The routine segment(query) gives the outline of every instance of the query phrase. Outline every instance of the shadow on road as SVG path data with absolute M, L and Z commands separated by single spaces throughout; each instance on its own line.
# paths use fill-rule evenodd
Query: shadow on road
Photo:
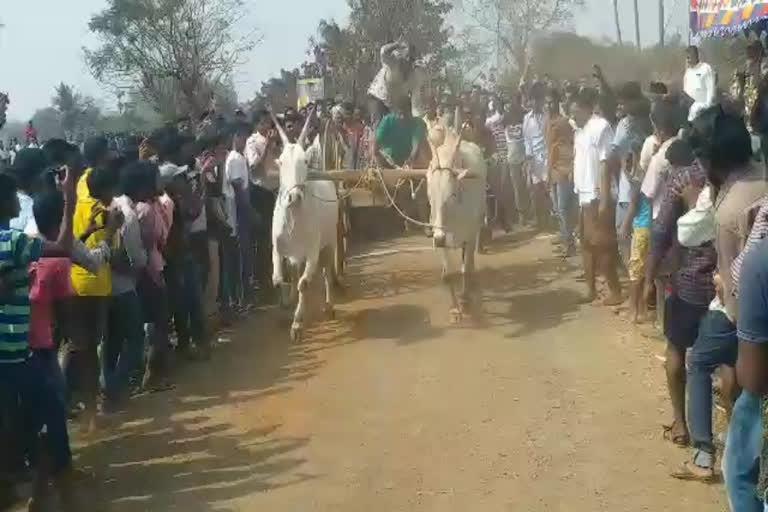
M 175 377 L 179 388 L 170 392 L 137 398 L 106 428 L 107 437 L 84 444 L 77 451 L 78 465 L 97 475 L 89 492 L 89 510 L 105 511 L 226 510 L 226 502 L 255 493 L 300 483 L 318 477 L 305 470 L 302 454 L 311 438 L 283 435 L 279 422 L 260 416 L 261 406 L 273 396 L 286 392 L 315 376 L 325 363 L 321 352 L 340 346 L 366 341 L 391 341 L 401 346 L 440 338 L 443 329 L 433 326 L 430 319 L 431 304 L 387 303 L 389 299 L 440 285 L 438 263 L 432 253 L 413 253 L 349 266 L 347 299 L 356 302 L 355 307 L 339 311 L 334 322 L 312 317 L 303 344 L 290 344 L 286 322 L 291 313 L 272 309 L 260 313 L 238 327 L 230 342 L 219 344 L 211 363 L 181 365 Z M 519 338 L 538 330 L 555 327 L 578 309 L 579 294 L 569 289 L 553 289 L 549 286 L 563 271 L 562 262 L 551 260 L 492 266 L 492 259 L 486 264 L 481 263 L 475 279 L 482 296 L 482 308 L 490 325 L 508 328 L 507 338 Z M 310 310 L 320 312 L 318 296 L 313 294 Z
M 96 479 L 84 492 L 88 498 L 89 510 L 106 511 L 158 511 L 173 510 L 196 511 L 223 510 L 220 503 L 254 493 L 296 484 L 316 477 L 301 470 L 305 460 L 296 453 L 310 441 L 309 437 L 280 436 L 280 425 L 264 421 L 259 428 L 249 428 L 248 418 L 259 418 L 260 401 L 290 390 L 294 384 L 311 378 L 323 364 L 307 350 L 308 346 L 288 344 L 276 319 L 265 315 L 256 317 L 240 328 L 230 343 L 218 346 L 211 363 L 181 365 L 175 376 L 178 388 L 172 391 L 140 397 L 131 401 L 125 411 L 110 419 L 103 438 L 84 443 L 76 452 L 78 466 L 94 474 Z M 230 408 L 237 417 L 224 421 L 211 409 Z

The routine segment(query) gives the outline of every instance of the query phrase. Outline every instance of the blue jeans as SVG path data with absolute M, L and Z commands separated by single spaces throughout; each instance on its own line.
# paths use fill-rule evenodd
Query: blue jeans
M 761 411 L 762 397 L 744 390 L 735 404 L 729 427 L 723 463 L 724 478 L 731 510 L 741 512 L 762 512 L 763 506 L 756 493 L 756 487 L 758 482 L 760 457 L 763 441 L 763 424 Z
M 571 218 L 571 208 L 574 201 L 574 194 L 573 184 L 569 182 L 563 183 L 555 183 L 551 185 L 551 193 L 553 206 L 558 222 L 561 241 L 564 247 L 569 248 L 573 245 L 573 232 L 570 220 Z
M 226 236 L 221 239 L 219 248 L 220 256 L 220 293 L 219 302 L 222 313 L 229 313 L 239 302 L 241 282 L 238 278 L 241 274 L 240 265 L 240 251 L 237 238 L 233 236 Z
M 180 262 L 169 263 L 166 272 L 166 278 L 172 305 L 174 324 L 177 334 L 177 343 L 180 348 L 187 348 L 192 338 L 198 346 L 207 341 L 206 335 L 203 302 L 202 279 L 201 266 L 194 256 L 189 254 L 184 256 Z
M 144 360 L 145 340 L 143 314 L 141 302 L 136 291 L 130 291 L 112 297 L 109 314 L 108 334 L 105 340 L 102 358 L 102 372 L 106 398 L 113 401 L 119 399 L 120 395 L 126 391 L 132 378 L 139 384 L 141 380 Z
M 37 363 L 47 378 L 51 387 L 63 403 L 67 404 L 69 399 L 68 394 L 68 384 L 58 360 L 58 354 L 56 348 L 51 349 L 33 350 L 32 358 L 37 360 Z
M 712 423 L 712 373 L 722 364 L 734 366 L 737 357 L 738 343 L 736 328 L 722 311 L 709 311 L 703 318 L 700 325 L 698 337 L 690 353 L 687 385 L 689 392 L 689 425 L 693 440 L 693 445 L 698 452 L 696 458 L 700 455 L 704 456 L 704 460 L 714 459 L 715 447 L 713 442 Z
M 21 363 L 0 364 L 0 386 L 6 393 L 2 396 L 18 397 L 24 427 L 20 430 L 23 436 L 22 445 L 33 464 L 37 461 L 38 435 L 44 425 L 47 431 L 48 450 L 52 459 L 54 475 L 71 467 L 72 459 L 67 428 L 65 404 L 53 387 L 39 358 L 31 358 Z M 11 453 L 5 445 L 0 453 Z M 2 443 L 11 442 L 11 439 L 1 439 Z

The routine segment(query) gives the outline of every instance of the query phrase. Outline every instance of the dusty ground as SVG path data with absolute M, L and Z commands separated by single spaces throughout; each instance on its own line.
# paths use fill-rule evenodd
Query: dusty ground
M 668 420 L 659 343 L 643 339 L 605 309 L 577 305 L 582 290 L 574 279 L 577 272 L 550 258 L 550 241 L 521 235 L 495 243 L 492 255 L 479 257 L 485 326 L 459 329 L 449 326 L 447 293 L 438 284 L 438 265 L 432 253 L 414 250 L 426 240 L 412 239 L 378 244 L 365 250 L 400 250 L 393 254 L 353 261 L 348 280 L 349 292 L 335 322 L 315 324 L 303 345 L 290 345 L 285 324 L 277 311 L 260 312 L 217 348 L 213 364 L 182 368 L 176 392 L 135 399 L 113 436 L 78 448 L 79 463 L 98 473 L 100 483 L 89 490 L 94 510 L 135 511 L 313 511 L 356 512 L 424 511 L 724 511 L 723 488 L 675 482 L 666 473 L 688 455 L 661 440 L 661 424 Z

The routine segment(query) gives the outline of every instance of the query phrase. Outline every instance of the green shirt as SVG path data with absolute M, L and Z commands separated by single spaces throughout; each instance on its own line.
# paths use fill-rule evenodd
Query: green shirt
M 403 165 L 410 156 L 415 144 L 418 145 L 426 140 L 426 126 L 422 119 L 418 118 L 403 119 L 394 114 L 390 113 L 383 118 L 378 126 L 376 134 L 376 141 L 379 148 L 382 152 L 386 154 L 398 165 Z
M 29 357 L 29 344 L 28 339 L 30 316 L 29 285 L 30 286 L 29 265 L 39 259 L 42 255 L 43 243 L 40 238 L 31 237 L 20 231 L 12 230 L 6 227 L 0 227 L 0 272 L 9 282 L 10 288 L 6 296 L 0 297 L 0 364 L 19 363 L 23 362 Z

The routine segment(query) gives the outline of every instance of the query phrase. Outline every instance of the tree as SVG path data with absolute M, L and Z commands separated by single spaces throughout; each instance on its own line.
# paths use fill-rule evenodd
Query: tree
M 61 126 L 65 132 L 72 133 L 75 129 L 81 116 L 83 108 L 83 100 L 81 95 L 75 91 L 73 87 L 62 82 L 55 89 L 55 95 L 52 99 L 52 106 L 58 111 Z
M 242 36 L 235 35 L 235 27 L 245 14 L 243 0 L 108 0 L 108 7 L 91 18 L 89 28 L 98 38 L 100 45 L 95 50 L 84 49 L 87 64 L 96 79 L 111 85 L 133 87 L 166 118 L 188 115 L 197 117 L 210 107 L 211 92 L 227 80 L 241 63 L 243 55 L 256 44 L 256 36 L 254 31 Z
M 572 20 L 573 10 L 583 4 L 584 0 L 465 0 L 465 10 L 477 25 L 498 41 L 507 56 L 511 56 L 513 63 L 519 71 L 524 69 L 535 36 L 540 33 L 564 26 Z
M 31 119 L 37 131 L 38 140 L 43 141 L 52 138 L 63 138 L 65 134 L 60 121 L 59 111 L 52 107 L 45 107 L 36 111 Z
M 426 67 L 430 77 L 438 77 L 444 71 L 446 63 L 455 56 L 455 49 L 451 42 L 452 33 L 444 19 L 453 7 L 447 0 L 347 0 L 350 8 L 349 24 L 342 27 L 332 20 L 322 20 L 318 27 L 318 35 L 310 41 L 313 55 L 321 73 L 328 78 L 336 92 L 350 98 L 363 98 L 371 81 L 380 67 L 380 50 L 383 45 L 402 37 L 415 47 L 416 53 Z
M 257 110 L 263 108 L 270 107 L 276 111 L 280 111 L 289 106 L 297 106 L 297 80 L 300 74 L 298 70 L 289 71 L 281 68 L 280 76 L 271 78 L 265 82 L 262 83 L 260 91 L 251 103 L 251 108 Z
M 60 126 L 65 135 L 72 136 L 77 132 L 92 130 L 99 125 L 102 116 L 101 111 L 92 97 L 82 94 L 77 91 L 73 87 L 62 82 L 55 89 L 55 94 L 51 100 L 52 106 L 57 112 Z

